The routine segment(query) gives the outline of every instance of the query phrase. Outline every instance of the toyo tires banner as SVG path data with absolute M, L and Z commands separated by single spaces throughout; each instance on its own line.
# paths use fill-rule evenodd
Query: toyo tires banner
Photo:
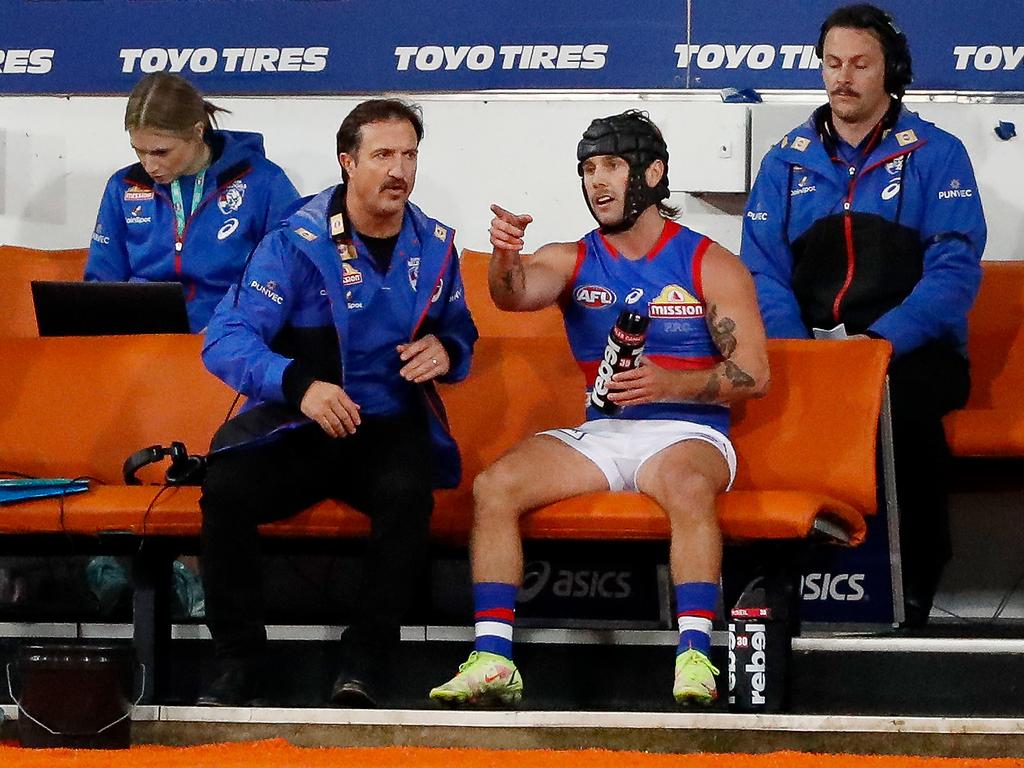
M 0 94 L 125 94 L 144 73 L 161 70 L 180 72 L 207 92 L 221 94 L 338 94 L 388 91 L 433 92 L 503 89 L 616 89 L 639 90 L 693 88 L 819 89 L 821 67 L 813 51 L 820 22 L 839 2 L 819 0 L 732 0 L 639 0 L 513 0 L 425 2 L 421 0 L 2 0 L 0 7 Z M 1024 91 L 1024 19 L 1019 0 L 892 0 L 885 4 L 911 41 L 917 90 Z

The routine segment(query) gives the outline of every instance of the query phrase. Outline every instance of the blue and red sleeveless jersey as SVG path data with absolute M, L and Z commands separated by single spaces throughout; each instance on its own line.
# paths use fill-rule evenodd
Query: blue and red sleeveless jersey
M 661 237 L 644 258 L 632 261 L 618 253 L 599 231 L 594 230 L 579 241 L 575 273 L 561 302 L 565 326 L 571 349 L 586 377 L 588 389 L 593 385 L 604 351 L 608 335 L 620 312 L 627 309 L 651 317 L 643 356 L 663 368 L 679 370 L 699 370 L 714 367 L 723 359 L 712 339 L 706 323 L 704 296 L 701 281 L 701 261 L 712 240 L 674 222 L 666 221 Z M 681 403 L 655 403 L 626 407 L 614 418 L 686 420 L 715 428 L 727 434 L 729 419 L 728 407 L 719 404 Z M 587 419 L 609 418 L 593 407 L 587 407 Z

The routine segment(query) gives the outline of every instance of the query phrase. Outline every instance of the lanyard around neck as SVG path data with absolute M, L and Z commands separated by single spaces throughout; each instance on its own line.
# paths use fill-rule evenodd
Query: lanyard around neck
M 176 179 L 171 182 L 171 191 L 176 228 L 175 251 L 181 251 L 183 246 L 183 239 L 187 218 L 185 214 L 179 181 Z M 188 217 L 195 213 L 202 200 L 205 175 L 205 170 L 196 175 L 191 206 Z

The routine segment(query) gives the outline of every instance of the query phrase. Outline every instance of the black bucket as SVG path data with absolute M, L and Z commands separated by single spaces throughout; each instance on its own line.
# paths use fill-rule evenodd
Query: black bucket
M 129 646 L 33 645 L 20 648 L 17 664 L 17 696 L 12 681 L 11 664 L 7 665 L 8 691 L 18 707 L 18 732 L 21 746 L 35 748 L 67 747 L 72 748 L 123 749 L 131 745 L 131 710 L 141 697 L 131 700 L 135 677 L 134 649 Z M 140 667 L 142 675 L 140 690 L 144 690 L 144 670 Z

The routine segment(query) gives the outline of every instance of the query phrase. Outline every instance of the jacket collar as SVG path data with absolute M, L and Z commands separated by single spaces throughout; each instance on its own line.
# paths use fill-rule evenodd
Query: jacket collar
M 828 155 L 832 157 L 838 156 L 838 143 L 843 140 L 835 129 L 831 107 L 826 103 L 812 114 L 811 120 L 814 125 L 815 130 Z M 901 112 L 901 102 L 891 99 L 889 108 L 879 121 L 863 140 L 861 148 L 865 156 L 870 156 L 889 134 L 896 124 Z
M 781 159 L 788 164 L 800 166 L 827 174 L 831 173 L 835 164 L 832 159 L 837 139 L 831 120 L 831 108 L 826 104 L 814 111 L 807 121 L 786 135 L 778 145 Z M 863 167 L 867 168 L 885 159 L 912 152 L 927 142 L 927 123 L 895 101 L 876 128 L 877 136 L 872 138 L 873 146 L 868 152 L 868 158 Z

